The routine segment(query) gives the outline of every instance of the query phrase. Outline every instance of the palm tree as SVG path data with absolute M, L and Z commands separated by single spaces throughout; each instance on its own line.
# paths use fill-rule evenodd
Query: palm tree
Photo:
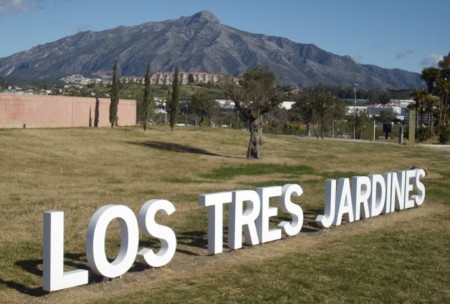
M 450 70 L 448 67 L 447 69 L 446 69 L 449 75 L 449 77 L 446 78 L 442 77 L 438 79 L 436 83 L 437 85 L 437 92 L 441 98 L 441 102 L 439 118 L 439 124 L 443 126 L 446 122 L 446 118 L 448 98 L 450 93 Z M 444 69 L 441 74 L 444 75 Z
M 430 130 L 432 134 L 433 124 L 433 113 L 436 106 L 440 104 L 440 99 L 437 97 L 430 94 L 425 94 L 423 97 L 422 101 L 424 110 L 428 113 L 428 125 L 430 129 Z
M 449 51 L 448 55 L 444 56 L 444 57 L 441 61 L 440 60 L 438 64 L 441 69 L 443 69 L 450 68 L 450 53 Z
M 422 114 L 423 110 L 423 99 L 426 94 L 427 94 L 426 91 L 416 88 L 411 91 L 411 96 L 415 102 L 414 104 L 410 105 L 409 109 L 414 109 L 416 112 L 416 119 L 415 124 L 417 128 L 418 126 L 418 119 L 419 113 Z M 420 120 L 422 123 L 422 116 Z
M 421 79 L 425 81 L 427 88 L 428 93 L 431 94 L 433 93 L 434 87 L 437 80 L 440 76 L 440 69 L 433 67 L 427 67 L 422 70 Z

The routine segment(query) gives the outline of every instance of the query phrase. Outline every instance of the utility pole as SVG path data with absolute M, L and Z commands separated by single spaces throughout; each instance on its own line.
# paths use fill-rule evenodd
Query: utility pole
M 354 95 L 354 122 L 353 135 L 353 139 L 356 139 L 356 89 L 357 91 L 356 87 L 359 85 L 355 83 L 353 87 Z

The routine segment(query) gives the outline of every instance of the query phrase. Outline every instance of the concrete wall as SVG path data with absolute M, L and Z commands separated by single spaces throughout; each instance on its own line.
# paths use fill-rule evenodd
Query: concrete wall
M 38 95 L 0 94 L 0 128 L 21 128 L 25 125 L 29 128 L 73 127 L 89 127 L 91 121 L 94 125 L 95 108 L 96 98 Z M 136 100 L 119 100 L 118 113 L 118 122 L 119 126 L 130 126 L 136 124 Z M 109 119 L 109 111 L 110 99 L 104 98 L 99 98 L 99 127 L 110 126 Z

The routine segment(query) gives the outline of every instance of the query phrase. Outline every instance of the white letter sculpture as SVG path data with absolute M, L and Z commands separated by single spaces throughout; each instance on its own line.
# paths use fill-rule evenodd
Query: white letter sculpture
M 232 199 L 232 192 L 216 192 L 218 193 L 205 194 L 199 195 L 199 205 L 208 207 L 208 254 L 217 254 L 223 252 L 223 205 L 227 203 L 231 203 Z
M 71 271 L 64 272 L 64 212 L 60 211 L 48 211 L 44 213 L 44 229 L 43 268 L 43 289 L 48 292 L 60 290 L 82 285 L 88 284 L 88 271 L 79 269 Z
M 161 267 L 169 263 L 173 257 L 176 251 L 176 244 L 177 246 L 176 236 L 173 230 L 165 226 L 157 224 L 155 220 L 156 213 L 159 211 L 165 215 L 170 215 L 175 211 L 175 207 L 170 201 L 164 200 L 159 200 L 155 199 L 147 202 L 141 207 L 138 219 L 141 230 L 146 232 L 148 235 L 159 239 L 161 243 L 160 250 L 156 254 L 152 249 L 144 248 L 139 251 L 137 255 L 139 260 L 153 267 Z
M 260 200 L 256 191 L 248 190 L 233 191 L 233 199 L 229 213 L 229 237 L 228 244 L 230 249 L 238 249 L 242 247 L 242 232 L 244 232 L 246 243 L 253 245 L 259 244 L 259 240 L 255 223 L 260 211 Z M 247 202 L 247 207 L 244 211 L 244 202 Z
M 256 220 L 257 226 L 258 236 L 261 243 L 264 243 L 281 239 L 281 229 L 277 227 L 271 230 L 269 226 L 270 217 L 275 217 L 278 213 L 278 209 L 270 206 L 270 197 L 277 197 L 281 196 L 282 192 L 282 186 L 275 186 L 271 187 L 258 188 L 257 192 L 260 198 L 261 209 L 259 215 Z
M 93 271 L 98 274 L 108 278 L 113 278 L 118 277 L 127 272 L 134 263 L 138 249 L 139 241 L 139 232 L 137 219 L 131 209 L 122 205 L 108 205 L 102 207 L 95 212 L 88 226 L 86 242 L 86 254 L 88 263 Z M 109 224 L 113 219 L 118 219 L 120 224 L 121 236 L 121 243 L 119 253 L 115 260 L 110 263 L 106 257 L 105 248 L 105 243 L 106 231 Z
M 325 206 L 324 215 L 318 215 L 315 220 L 321 228 L 329 228 L 333 224 L 335 216 L 336 210 L 336 179 L 327 179 L 325 186 Z
M 301 231 L 304 219 L 302 207 L 292 202 L 291 197 L 294 193 L 296 196 L 300 196 L 304 193 L 300 185 L 294 184 L 287 184 L 282 187 L 282 195 L 279 199 L 280 206 L 283 211 L 291 214 L 292 218 L 292 222 L 284 221 L 280 222 L 278 226 L 281 227 L 288 236 L 295 236 Z

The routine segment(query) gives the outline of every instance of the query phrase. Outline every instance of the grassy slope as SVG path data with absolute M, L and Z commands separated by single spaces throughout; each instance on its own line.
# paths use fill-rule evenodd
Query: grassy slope
M 178 129 L 173 134 L 162 128 L 144 132 L 135 128 L 119 129 L 0 130 L 0 222 L 2 229 L 0 236 L 0 300 L 10 302 L 50 301 L 81 302 L 127 301 L 136 302 L 145 299 L 178 302 L 228 301 L 243 302 L 279 301 L 284 302 L 385 302 L 414 301 L 450 302 L 450 210 L 448 181 L 450 177 L 450 153 L 417 147 L 361 143 L 312 140 L 285 136 L 265 136 L 265 160 L 255 162 L 244 159 L 247 140 L 247 132 L 224 130 Z M 164 198 L 173 202 L 177 210 L 175 214 L 159 221 L 174 228 L 178 238 L 178 252 L 171 264 L 161 269 L 146 270 L 135 268 L 121 279 L 106 283 L 97 283 L 47 295 L 42 294 L 42 213 L 47 210 L 63 210 L 65 214 L 65 254 L 67 270 L 74 267 L 86 268 L 84 247 L 86 228 L 92 214 L 101 206 L 111 203 L 125 204 L 137 213 L 142 203 L 151 198 Z M 198 194 L 226 190 L 254 188 L 266 185 L 282 185 L 286 183 L 300 183 L 305 191 L 300 201 L 305 213 L 305 231 L 315 231 L 272 243 L 209 257 L 206 251 L 207 210 L 197 205 Z M 333 229 L 316 231 L 311 223 L 323 206 L 324 179 L 408 169 L 413 165 L 426 168 L 429 174 L 425 181 L 428 195 L 423 207 L 343 226 Z M 108 255 L 115 257 L 118 241 L 117 227 L 113 224 L 108 231 Z M 141 236 L 141 246 L 150 242 Z

